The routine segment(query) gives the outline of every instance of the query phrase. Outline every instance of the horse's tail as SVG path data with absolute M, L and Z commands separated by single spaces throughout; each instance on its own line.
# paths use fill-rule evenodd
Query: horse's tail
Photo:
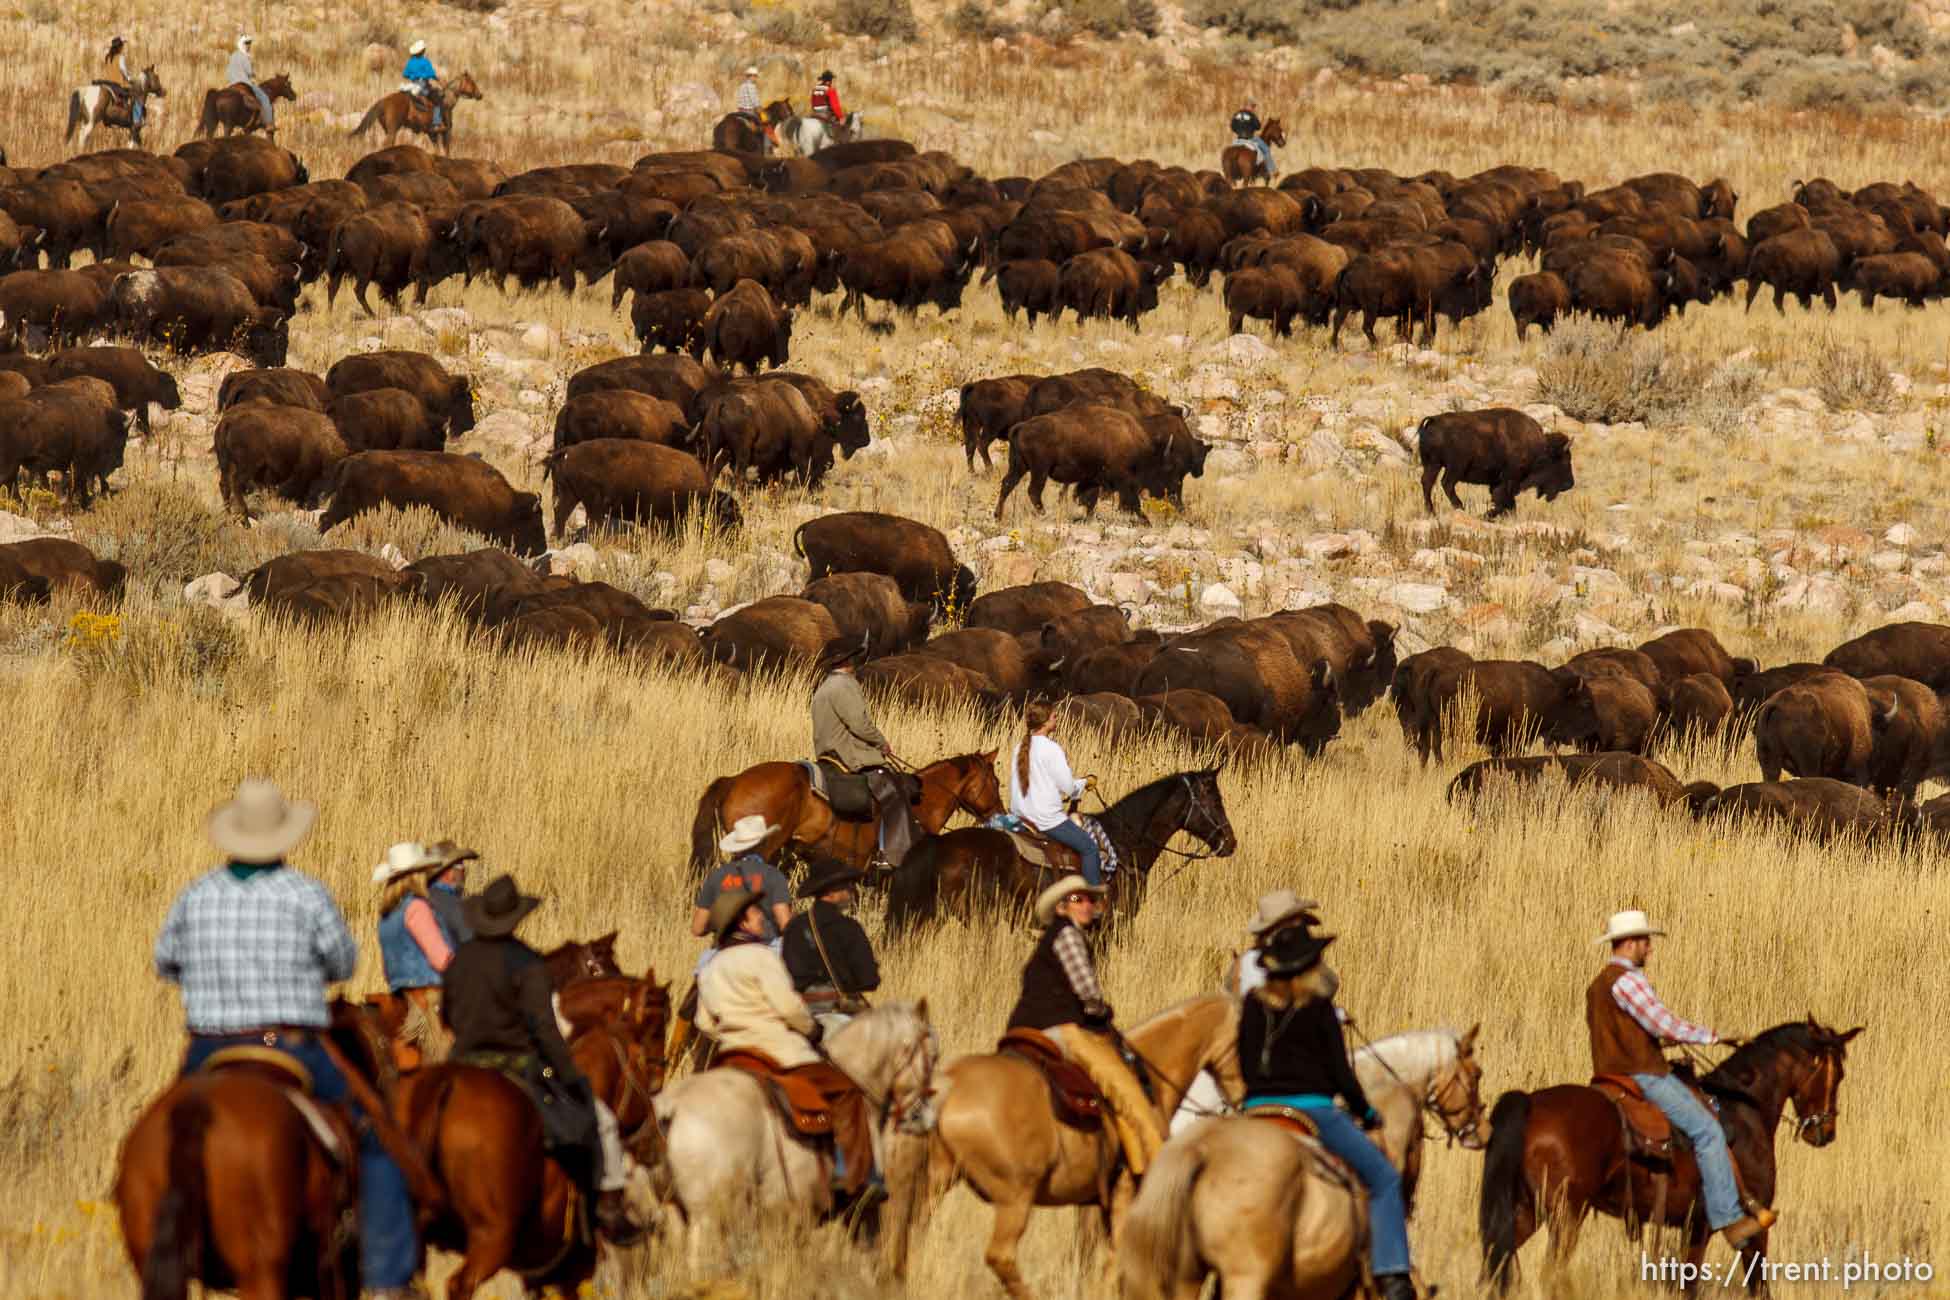
M 1522 1197 L 1528 1194 L 1523 1168 L 1524 1148 L 1531 1106 L 1529 1094 L 1514 1090 L 1502 1094 L 1491 1114 L 1492 1135 L 1486 1151 L 1479 1203 L 1479 1230 L 1485 1274 L 1497 1294 L 1504 1293 L 1513 1279 L 1516 1244 L 1516 1215 Z
M 1153 1160 L 1127 1213 L 1117 1247 L 1116 1262 L 1125 1300 L 1158 1300 L 1180 1293 L 1179 1282 L 1195 1276 L 1194 1228 L 1189 1202 L 1207 1160 L 1202 1141 L 1187 1140 L 1167 1144 Z
M 69 103 L 69 113 L 63 141 L 71 141 L 83 122 L 84 116 L 81 100 L 81 93 L 78 89 L 71 92 Z
M 207 90 L 203 100 L 195 135 L 200 136 L 213 136 L 219 124 L 217 107 L 219 100 L 220 91 L 216 89 Z
M 191 1280 L 199 1274 L 205 1250 L 206 1181 L 204 1163 L 205 1137 L 212 1117 L 209 1102 L 200 1092 L 192 1092 L 174 1105 L 168 1119 L 168 1187 L 157 1210 L 149 1249 L 142 1266 L 142 1300 L 187 1300 Z
M 886 936 L 890 940 L 936 918 L 939 898 L 939 857 L 941 837 L 931 835 L 922 839 L 891 874 L 884 924 Z
M 385 100 L 377 101 L 370 107 L 357 126 L 347 133 L 348 138 L 356 138 L 362 136 L 377 122 L 380 109 Z
M 700 798 L 691 833 L 691 864 L 694 874 L 701 877 L 716 860 L 716 846 L 721 833 L 719 823 L 722 803 L 731 786 L 733 778 L 721 777 L 711 783 Z

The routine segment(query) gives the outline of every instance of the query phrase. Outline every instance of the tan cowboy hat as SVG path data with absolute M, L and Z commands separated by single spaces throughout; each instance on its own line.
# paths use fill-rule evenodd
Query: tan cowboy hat
M 207 817 L 206 828 L 211 841 L 229 860 L 249 864 L 278 862 L 306 838 L 316 820 L 317 806 L 309 801 L 287 801 L 274 782 L 260 778 L 244 778 L 231 799 L 218 805 Z
M 740 854 L 762 843 L 779 829 L 776 825 L 768 824 L 763 817 L 755 814 L 739 818 L 719 841 L 719 849 L 725 854 Z
M 408 51 L 409 55 L 418 55 L 424 53 L 427 47 L 426 43 L 424 39 L 417 39 L 409 45 Z
M 1606 933 L 1600 936 L 1595 942 L 1605 944 L 1633 938 L 1646 937 L 1663 937 L 1667 932 L 1652 926 L 1646 913 L 1641 910 L 1631 909 L 1615 913 L 1609 919 Z
M 375 866 L 372 876 L 373 884 L 382 885 L 416 872 L 442 868 L 447 865 L 442 857 L 427 846 L 418 842 L 399 842 L 389 848 L 385 859 Z
M 1102 899 L 1108 891 L 1102 886 L 1092 886 L 1079 874 L 1072 874 L 1062 878 L 1047 888 L 1038 897 L 1033 912 L 1038 924 L 1046 926 L 1054 919 L 1057 907 L 1072 894 L 1083 893 Z
M 726 933 L 737 925 L 749 908 L 760 901 L 762 894 L 744 889 L 736 889 L 721 893 L 714 901 L 708 913 L 708 933 L 713 942 L 721 946 Z
M 445 870 L 469 862 L 481 859 L 478 851 L 461 846 L 451 839 L 443 839 L 428 846 L 428 852 L 440 858 L 440 870 Z
M 1279 889 L 1259 896 L 1256 915 L 1246 928 L 1250 934 L 1261 936 L 1293 920 L 1308 916 L 1318 911 L 1320 905 L 1315 899 L 1299 897 L 1292 889 Z
M 509 936 L 518 926 L 541 902 L 539 898 L 523 895 L 512 876 L 504 874 L 491 883 L 483 893 L 462 899 L 462 915 L 469 928 L 479 937 L 491 938 Z

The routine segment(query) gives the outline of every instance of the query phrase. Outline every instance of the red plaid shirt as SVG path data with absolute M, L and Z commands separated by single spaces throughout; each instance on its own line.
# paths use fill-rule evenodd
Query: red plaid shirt
M 1627 967 L 1627 972 L 1612 984 L 1612 997 L 1637 1023 L 1656 1039 L 1668 1042 L 1702 1044 L 1715 1044 L 1720 1040 L 1713 1031 L 1681 1019 L 1664 1005 L 1641 970 L 1625 957 L 1612 957 L 1611 963 Z

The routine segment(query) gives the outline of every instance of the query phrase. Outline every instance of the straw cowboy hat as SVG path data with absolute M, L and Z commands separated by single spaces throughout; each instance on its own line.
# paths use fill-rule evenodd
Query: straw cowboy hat
M 310 801 L 286 800 L 274 782 L 260 778 L 244 778 L 231 799 L 218 805 L 208 816 L 206 828 L 211 841 L 230 860 L 252 865 L 279 861 L 305 839 L 315 823 L 318 808 Z
M 1315 899 L 1299 897 L 1292 889 L 1279 889 L 1259 896 L 1256 915 L 1246 928 L 1253 936 L 1261 936 L 1294 920 L 1304 919 L 1308 925 L 1318 924 L 1317 912 L 1320 905 Z
M 427 45 L 424 39 L 417 39 L 410 44 L 408 51 L 409 55 L 419 55 L 425 52 Z
M 762 843 L 779 829 L 776 825 L 770 824 L 761 816 L 755 814 L 739 818 L 719 841 L 719 849 L 726 854 L 737 854 L 742 853 Z
M 1072 894 L 1083 893 L 1100 899 L 1108 893 L 1104 886 L 1092 886 L 1080 874 L 1072 874 L 1062 878 L 1047 888 L 1038 896 L 1034 910 L 1037 924 L 1047 926 L 1054 918 L 1057 907 Z
M 799 890 L 800 896 L 806 898 L 817 898 L 825 893 L 855 885 L 864 878 L 864 873 L 850 868 L 840 862 L 829 860 L 812 871 Z
M 383 885 L 401 877 L 418 872 L 443 868 L 447 864 L 441 855 L 420 842 L 401 842 L 393 844 L 387 851 L 386 858 L 373 869 L 372 880 L 375 885 Z
M 1612 943 L 1627 939 L 1643 937 L 1663 937 L 1667 932 L 1652 926 L 1646 913 L 1638 908 L 1614 913 L 1609 919 L 1607 931 L 1594 942 L 1602 944 Z
M 460 865 L 466 862 L 480 860 L 480 855 L 478 851 L 461 846 L 451 839 L 443 839 L 428 846 L 428 852 L 441 858 L 440 867 L 443 871 Z
M 760 901 L 763 895 L 742 888 L 721 893 L 713 903 L 708 913 L 708 931 L 714 943 L 722 946 L 726 933 L 736 927 L 748 909 Z
M 491 883 L 483 893 L 462 899 L 463 920 L 478 937 L 491 938 L 508 936 L 540 904 L 541 900 L 521 893 L 512 875 L 504 874 Z
M 1268 976 L 1277 977 L 1303 973 L 1313 967 L 1320 959 L 1325 950 L 1338 937 L 1303 930 L 1289 929 L 1277 935 L 1260 954 L 1260 966 Z

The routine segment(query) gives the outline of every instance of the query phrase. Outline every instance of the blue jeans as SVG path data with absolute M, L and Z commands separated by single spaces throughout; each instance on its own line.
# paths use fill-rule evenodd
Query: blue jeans
M 136 97 L 131 100 L 131 121 L 133 126 L 140 127 L 145 119 L 146 111 L 144 100 L 140 97 Z
M 1258 153 L 1265 171 L 1269 177 L 1278 173 L 1270 145 L 1261 136 L 1241 137 L 1239 141 L 1252 148 Z
M 270 99 L 265 91 L 254 83 L 250 83 L 249 87 L 258 101 L 264 126 L 267 130 L 274 126 L 274 110 Z
M 1066 818 L 1053 827 L 1040 832 L 1047 838 L 1058 842 L 1077 851 L 1081 859 L 1080 872 L 1091 886 L 1101 885 L 1101 855 L 1094 839 L 1080 826 Z
M 361 1268 L 364 1289 L 402 1288 L 413 1282 L 420 1256 L 413 1209 L 403 1173 L 379 1143 L 369 1125 L 360 1127 L 359 1174 Z M 347 1105 L 348 1084 L 334 1062 L 315 1041 L 279 1046 L 308 1070 L 313 1080 L 313 1096 L 324 1103 Z M 192 1036 L 180 1072 L 190 1074 L 221 1048 L 243 1044 L 263 1045 L 260 1037 L 248 1036 L 234 1037 Z M 357 1107 L 347 1107 L 357 1116 Z
M 1407 1235 L 1405 1202 L 1400 1175 L 1380 1148 L 1345 1112 L 1329 1104 L 1297 1106 L 1316 1126 L 1323 1147 L 1350 1165 L 1368 1191 L 1371 1238 L 1370 1266 L 1376 1276 L 1409 1272 L 1411 1266 Z M 1257 1102 L 1283 1104 L 1314 1099 L 1309 1097 L 1267 1098 L 1247 1099 L 1248 1110 Z
M 1680 1080 L 1670 1075 L 1635 1074 L 1631 1077 L 1641 1090 L 1691 1142 L 1700 1172 L 1709 1229 L 1718 1230 L 1741 1218 L 1743 1213 L 1724 1130 L 1719 1121 Z

